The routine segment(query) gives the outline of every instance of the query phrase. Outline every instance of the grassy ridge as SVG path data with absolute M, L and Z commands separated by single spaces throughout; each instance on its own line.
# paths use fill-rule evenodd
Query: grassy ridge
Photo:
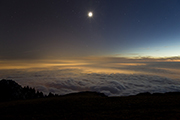
M 24 100 L 5 102 L 0 103 L 0 117 L 3 119 L 18 119 L 18 120 L 22 119 L 31 120 L 64 119 L 88 119 L 92 120 L 97 119 L 143 119 L 149 120 L 156 119 L 165 119 L 169 120 L 173 119 L 176 120 L 180 119 L 180 94 L 172 94 L 150 95 L 146 94 L 142 95 L 131 96 L 125 97 L 107 97 L 91 92 L 86 93 L 81 93 L 68 95 L 59 97 L 45 98 L 29 100 Z

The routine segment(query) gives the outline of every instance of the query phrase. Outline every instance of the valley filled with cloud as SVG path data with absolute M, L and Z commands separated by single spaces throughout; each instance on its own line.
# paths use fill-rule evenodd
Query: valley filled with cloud
M 94 91 L 103 93 L 109 96 L 125 96 L 134 95 L 145 92 L 156 93 L 173 92 L 180 91 L 180 77 L 179 73 L 180 69 L 179 67 L 180 63 L 176 62 L 131 62 L 112 62 L 108 61 L 104 62 L 77 62 L 71 62 L 66 63 L 60 62 L 55 62 L 49 63 L 51 62 L 43 63 L 42 65 L 38 63 L 39 66 L 36 66 L 36 63 L 32 68 L 32 63 L 29 63 L 28 67 L 20 67 L 20 64 L 10 69 L 6 69 L 2 67 L 0 70 L 1 74 L 0 75 L 0 79 L 9 79 L 14 80 L 18 83 L 23 86 L 28 86 L 33 87 L 38 90 L 46 94 L 50 92 L 62 95 L 75 92 L 86 91 Z

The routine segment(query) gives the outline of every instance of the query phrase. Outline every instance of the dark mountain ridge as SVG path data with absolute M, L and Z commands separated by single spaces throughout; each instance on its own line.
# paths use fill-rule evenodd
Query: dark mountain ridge
M 23 87 L 14 81 L 12 80 L 7 80 L 4 79 L 0 80 L 0 101 L 7 101 L 18 100 L 33 99 L 38 98 L 55 97 L 61 96 L 63 95 L 54 94 L 50 92 L 48 95 L 44 95 L 42 92 L 35 90 L 35 89 L 28 86 Z M 85 92 L 73 93 L 65 95 L 62 96 L 89 96 L 87 97 L 92 96 L 104 96 L 104 97 L 106 96 L 102 93 L 100 93 L 87 91 Z
M 70 119 L 75 120 L 73 119 L 84 120 L 97 120 L 101 119 L 106 120 L 114 119 L 127 120 L 127 119 L 134 120 L 176 120 L 180 119 L 180 92 L 164 93 L 165 94 L 160 93 L 156 93 L 152 94 L 148 93 L 143 93 L 136 95 L 132 96 L 120 97 L 108 97 L 103 94 L 95 92 L 85 92 L 73 93 L 65 95 L 59 96 L 61 95 L 55 95 L 51 93 L 47 96 L 45 96 L 40 92 L 32 88 L 28 87 L 22 87 L 14 81 L 10 80 L 0 80 L 0 89 L 1 101 L 8 101 L 6 102 L 0 102 L 0 118 L 3 120 L 11 119 L 16 120 L 14 119 L 21 120 L 43 120 L 41 119 L 48 120 L 57 119 L 66 120 Z M 33 99 L 37 97 L 39 99 Z
M 23 87 L 14 81 L 12 80 L 7 80 L 3 79 L 1 80 L 0 81 L 0 101 L 6 101 L 19 100 L 30 99 L 41 98 L 50 97 L 67 96 L 85 96 L 89 97 L 91 96 L 95 96 L 108 97 L 105 94 L 91 91 L 85 91 L 76 93 L 72 93 L 64 95 L 60 95 L 51 93 L 51 91 L 48 95 L 44 95 L 42 92 L 35 90 L 35 89 L 28 86 Z M 135 96 L 154 96 L 171 95 L 180 95 L 180 92 L 175 92 L 159 93 L 154 93 L 152 94 L 148 92 L 144 93 L 140 93 Z
M 24 87 L 20 86 L 19 84 L 12 80 L 8 80 L 2 79 L 0 82 L 0 101 L 9 101 L 13 100 L 28 99 L 40 98 L 44 97 L 43 93 L 35 90 L 35 89 L 28 86 Z

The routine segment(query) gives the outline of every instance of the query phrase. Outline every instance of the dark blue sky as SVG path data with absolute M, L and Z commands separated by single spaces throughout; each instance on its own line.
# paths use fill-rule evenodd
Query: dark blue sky
M 180 0 L 7 0 L 0 0 L 0 59 L 54 59 L 70 57 L 106 56 L 125 57 L 145 57 L 149 56 L 154 57 L 168 57 L 179 56 L 180 46 Z M 93 12 L 93 17 L 89 19 L 88 14 L 89 10 Z

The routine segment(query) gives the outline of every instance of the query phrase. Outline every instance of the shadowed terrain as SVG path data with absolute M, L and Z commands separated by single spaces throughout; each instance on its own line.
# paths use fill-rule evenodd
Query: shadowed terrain
M 5 102 L 0 102 L 0 118 L 5 119 L 16 119 L 20 120 L 24 119 L 31 120 L 64 119 L 92 119 L 90 120 L 99 119 L 146 119 L 150 120 L 155 119 L 174 119 L 172 120 L 180 119 L 180 93 L 170 93 L 160 94 L 156 93 L 156 94 L 145 93 L 139 94 L 135 96 L 121 97 L 107 97 L 102 94 L 94 92 L 81 92 L 79 93 L 75 93 L 62 96 L 57 96 L 40 98 L 27 100 L 20 100 Z
M 28 99 L 40 98 L 44 97 L 43 93 L 35 90 L 34 88 L 30 88 L 29 86 L 23 87 L 19 85 L 19 84 L 12 80 L 6 80 L 4 79 L 0 81 L 0 101 L 9 101 L 13 100 Z

